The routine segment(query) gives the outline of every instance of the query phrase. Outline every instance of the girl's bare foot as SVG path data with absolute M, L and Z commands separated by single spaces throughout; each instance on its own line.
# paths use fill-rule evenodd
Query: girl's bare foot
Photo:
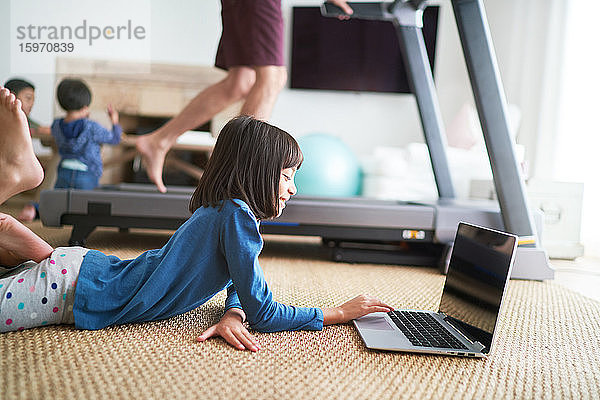
M 10 215 L 0 213 L 0 250 L 5 250 L 0 254 L 3 256 L 12 256 L 16 262 L 12 266 L 25 261 L 31 260 L 39 262 L 51 255 L 53 248 L 42 239 Z M 11 263 L 4 261 L 5 265 L 11 265 Z
M 144 167 L 149 178 L 157 187 L 160 192 L 165 193 L 166 189 L 162 179 L 162 175 L 165 158 L 170 146 L 163 144 L 157 134 L 149 134 L 138 137 L 136 143 L 137 151 L 141 154 Z
M 43 179 L 43 170 L 33 151 L 27 119 L 21 108 L 21 102 L 7 89 L 1 87 L 0 92 L 0 205 L 14 195 L 38 186 Z

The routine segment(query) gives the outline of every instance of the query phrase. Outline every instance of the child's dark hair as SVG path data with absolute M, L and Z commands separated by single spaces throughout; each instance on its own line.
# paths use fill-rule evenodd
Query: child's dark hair
M 3 86 L 16 96 L 24 89 L 31 88 L 29 89 L 35 90 L 35 89 L 34 85 L 27 81 L 22 79 L 9 79 Z
M 76 79 L 64 79 L 59 83 L 57 90 L 57 98 L 60 105 L 65 111 L 76 111 L 90 105 L 91 101 L 91 93 L 88 87 L 83 81 Z
M 257 219 L 269 219 L 277 216 L 279 204 L 279 182 L 282 169 L 291 168 L 299 168 L 303 160 L 303 155 L 297 142 L 290 134 L 274 126 L 247 116 L 240 116 L 229 121 L 220 132 L 213 151 L 198 185 L 191 199 L 189 208 L 192 213 L 200 207 L 215 207 L 223 204 L 223 201 L 237 198 L 247 203 Z

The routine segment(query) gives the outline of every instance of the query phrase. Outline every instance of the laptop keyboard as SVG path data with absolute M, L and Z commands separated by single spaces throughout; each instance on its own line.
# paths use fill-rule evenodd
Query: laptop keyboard
M 452 335 L 431 315 L 427 313 L 414 311 L 396 311 L 389 312 L 387 314 L 414 346 L 427 347 L 432 347 L 468 350 L 459 340 Z

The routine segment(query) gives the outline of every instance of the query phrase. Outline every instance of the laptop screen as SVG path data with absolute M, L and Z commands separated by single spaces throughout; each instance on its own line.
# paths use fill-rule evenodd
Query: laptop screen
M 509 276 L 514 252 L 516 245 L 516 236 L 503 233 L 467 224 L 460 222 L 453 248 L 439 311 L 447 315 L 452 323 L 470 338 L 476 340 L 486 347 L 483 352 L 489 351 L 502 299 Z

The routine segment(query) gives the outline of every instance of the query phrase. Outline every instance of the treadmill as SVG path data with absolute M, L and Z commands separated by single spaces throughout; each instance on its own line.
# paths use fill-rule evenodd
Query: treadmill
M 491 165 L 498 202 L 456 200 L 445 150 L 445 139 L 439 106 L 421 29 L 423 12 L 428 0 L 396 0 L 392 2 L 347 3 L 355 10 L 352 18 L 392 21 L 396 29 L 411 89 L 416 98 L 439 197 L 436 201 L 420 202 L 385 201 L 360 198 L 316 198 L 296 196 L 288 202 L 282 215 L 274 221 L 261 221 L 262 233 L 320 236 L 331 251 L 332 258 L 337 261 L 385 263 L 411 265 L 443 265 L 460 220 L 506 231 L 520 236 L 512 278 L 540 280 L 553 279 L 554 271 L 538 241 L 533 215 L 529 208 L 507 121 L 506 104 L 482 0 L 451 0 L 476 104 Z M 189 217 L 188 204 L 193 188 L 171 189 L 164 195 L 146 185 L 123 185 L 89 191 L 60 189 L 42 192 L 40 206 L 41 221 L 48 226 L 74 225 L 69 244 L 82 244 L 96 226 L 115 226 L 121 229 L 138 228 L 175 229 Z M 333 4 L 325 3 L 322 7 L 322 15 L 334 17 L 345 14 Z
M 519 236 L 519 245 L 512 274 L 513 279 L 553 279 L 554 271 L 538 241 L 537 231 L 541 230 L 541 217 L 537 219 L 537 230 L 525 193 L 525 186 L 516 157 L 507 119 L 506 103 L 482 0 L 451 0 L 493 175 L 498 202 L 456 200 L 446 154 L 445 137 L 439 105 L 422 33 L 423 11 L 428 6 L 428 0 L 396 0 L 391 2 L 348 3 L 354 11 L 350 18 L 392 21 L 396 30 L 411 90 L 416 99 L 433 170 L 439 198 L 433 202 L 388 202 L 363 199 L 335 199 L 297 198 L 289 202 L 282 216 L 274 221 L 262 222 L 264 233 L 307 234 L 320 235 L 331 249 L 333 258 L 340 261 L 385 262 L 412 264 L 432 264 L 427 258 L 428 254 L 444 263 L 449 248 L 441 251 L 435 245 L 451 244 L 460 220 L 510 232 Z M 322 15 L 332 17 L 347 16 L 341 9 L 329 2 L 321 6 Z

